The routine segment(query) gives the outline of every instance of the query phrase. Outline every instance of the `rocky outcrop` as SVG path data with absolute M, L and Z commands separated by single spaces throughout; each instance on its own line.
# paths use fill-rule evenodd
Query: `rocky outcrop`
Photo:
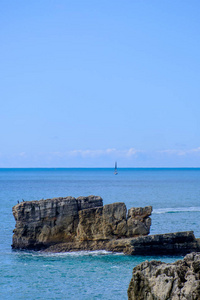
M 101 197 L 97 196 L 89 196 L 87 197 L 80 197 L 76 198 L 72 197 L 47 199 L 38 201 L 23 202 L 13 207 L 13 212 L 16 222 L 16 227 L 14 230 L 12 247 L 16 249 L 44 249 L 48 248 L 55 249 L 64 248 L 69 250 L 82 249 L 91 250 L 97 248 L 105 249 L 108 241 L 117 239 L 135 237 L 135 236 L 146 235 L 149 233 L 151 222 L 150 216 L 153 208 L 150 206 L 143 208 L 131 208 L 128 212 L 124 203 L 115 203 L 103 206 L 103 201 Z
M 115 252 L 123 252 L 130 255 L 174 255 L 179 254 L 184 255 L 193 251 L 200 251 L 200 243 L 194 236 L 193 232 L 184 232 L 154 235 L 148 235 L 150 230 L 151 222 L 150 216 L 153 208 L 149 206 L 142 208 L 132 208 L 127 211 L 125 204 L 120 202 L 106 205 L 103 206 L 103 201 L 101 197 L 97 196 L 89 196 L 76 198 L 72 197 L 47 199 L 46 200 L 23 202 L 13 207 L 13 212 L 16 222 L 16 226 L 14 230 L 12 247 L 16 249 L 28 249 L 52 251 L 52 252 L 86 250 L 99 250 L 103 249 Z
M 124 251 L 126 254 L 135 255 L 185 255 L 188 253 L 195 251 L 200 251 L 200 246 L 199 239 L 195 238 L 193 231 L 187 231 L 185 232 L 181 232 L 162 234 L 152 235 L 146 236 L 142 236 L 132 239 L 130 239 Z
M 199 239 L 196 239 L 192 231 L 190 232 L 181 232 L 165 234 L 144 236 L 128 238 L 112 238 L 109 240 L 91 240 L 87 239 L 83 240 L 75 240 L 72 242 L 64 242 L 50 246 L 44 251 L 55 252 L 79 251 L 82 250 L 105 250 L 115 252 L 122 252 L 128 255 L 144 255 L 148 256 L 153 255 L 184 255 L 193 251 L 200 251 L 200 244 Z M 160 242 L 161 240 L 166 240 L 163 248 Z M 148 241 L 147 237 L 150 237 L 150 240 Z M 159 246 L 161 249 L 159 252 Z M 186 240 L 183 242 L 184 238 Z M 165 249 L 163 252 L 164 247 Z
M 128 292 L 128 299 L 131 300 L 168 300 L 166 299 L 176 300 L 180 299 L 185 300 L 200 300 L 200 253 L 190 253 L 183 259 L 171 264 L 164 263 L 159 261 L 146 261 L 137 266 L 133 269 L 133 273 L 131 281 L 129 285 Z

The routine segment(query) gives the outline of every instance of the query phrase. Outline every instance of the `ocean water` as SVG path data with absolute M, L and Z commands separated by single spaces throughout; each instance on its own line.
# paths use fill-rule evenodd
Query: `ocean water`
M 149 205 L 153 206 L 151 234 L 193 230 L 196 237 L 200 237 L 200 169 L 119 169 L 116 177 L 113 169 L 0 169 L 0 299 L 83 299 L 88 300 L 97 299 L 116 300 L 127 299 L 127 290 L 131 277 L 133 267 L 145 260 L 157 259 L 167 262 L 173 262 L 182 257 L 160 257 L 126 256 L 122 254 L 110 253 L 105 251 L 62 253 L 51 254 L 31 251 L 15 251 L 11 250 L 12 236 L 12 231 L 16 225 L 12 213 L 12 207 L 22 200 L 29 201 L 56 197 L 98 195 L 103 198 L 105 204 L 116 202 L 125 202 L 128 208 Z

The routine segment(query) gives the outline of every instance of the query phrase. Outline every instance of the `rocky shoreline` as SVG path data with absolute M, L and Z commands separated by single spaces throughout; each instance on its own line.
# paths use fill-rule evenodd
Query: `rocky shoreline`
M 140 264 L 133 269 L 132 279 L 131 279 L 128 290 L 128 300 L 142 300 L 146 299 L 151 300 L 169 300 L 167 299 L 175 300 L 179 299 L 186 300 L 200 300 L 200 253 L 190 253 L 183 259 L 170 264 L 155 260 L 151 261 L 146 261 Z
M 41 250 L 51 252 L 59 252 L 89 250 L 104 250 L 116 252 L 121 252 L 131 255 L 183 255 L 195 251 L 200 251 L 200 242 L 191 231 L 165 234 L 149 235 L 151 223 L 150 217 L 152 210 L 151 206 L 135 208 L 127 209 L 124 203 L 120 202 L 106 205 L 103 206 L 103 199 L 98 196 L 57 198 L 35 201 L 30 201 L 22 202 L 13 207 L 13 214 L 16 221 L 16 225 L 14 230 L 12 248 L 18 249 Z

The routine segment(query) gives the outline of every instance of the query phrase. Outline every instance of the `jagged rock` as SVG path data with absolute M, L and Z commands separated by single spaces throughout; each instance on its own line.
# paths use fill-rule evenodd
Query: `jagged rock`
M 151 224 L 151 220 L 148 216 L 150 215 L 152 211 L 152 207 L 150 206 L 149 206 L 142 208 L 143 207 L 132 208 L 128 210 L 128 216 L 127 223 L 128 229 L 127 236 L 132 237 L 130 236 L 137 235 L 141 235 L 141 234 L 145 235 L 149 233 L 149 231 Z
M 26 249 L 43 249 L 59 243 L 70 243 L 65 248 L 72 247 L 76 244 L 75 248 L 81 247 L 90 249 L 95 247 L 97 248 L 104 244 L 104 249 L 106 243 L 101 241 L 108 241 L 112 239 L 118 239 L 126 237 L 132 237 L 140 235 L 145 235 L 149 233 L 151 222 L 149 215 L 151 215 L 152 207 L 138 208 L 132 208 L 128 214 L 128 220 L 126 215 L 127 211 L 126 207 L 124 203 L 115 203 L 103 206 L 103 201 L 101 197 L 95 196 L 90 196 L 86 197 L 78 197 L 76 200 L 74 197 L 58 198 L 37 201 L 23 202 L 13 207 L 13 212 L 16 222 L 16 227 L 14 231 L 12 247 Z M 87 243 L 83 241 L 88 241 Z
M 137 266 L 133 269 L 133 273 L 132 278 L 129 285 L 128 292 L 128 299 L 131 300 L 179 300 L 177 299 L 186 300 L 200 300 L 200 253 L 191 253 L 186 255 L 184 259 L 171 264 L 164 263 L 160 261 L 146 261 Z
M 103 199 L 101 197 L 97 196 L 96 196 L 90 195 L 92 196 L 83 197 L 81 196 L 77 198 L 76 199 L 78 206 L 78 211 L 85 209 L 93 208 L 98 207 L 104 206 L 103 205 Z

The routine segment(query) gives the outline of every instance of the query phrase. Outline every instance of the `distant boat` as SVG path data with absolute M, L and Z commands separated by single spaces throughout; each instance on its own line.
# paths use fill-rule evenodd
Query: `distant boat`
M 117 169 L 117 162 L 115 162 L 115 169 L 114 174 L 117 175 L 118 174 Z

